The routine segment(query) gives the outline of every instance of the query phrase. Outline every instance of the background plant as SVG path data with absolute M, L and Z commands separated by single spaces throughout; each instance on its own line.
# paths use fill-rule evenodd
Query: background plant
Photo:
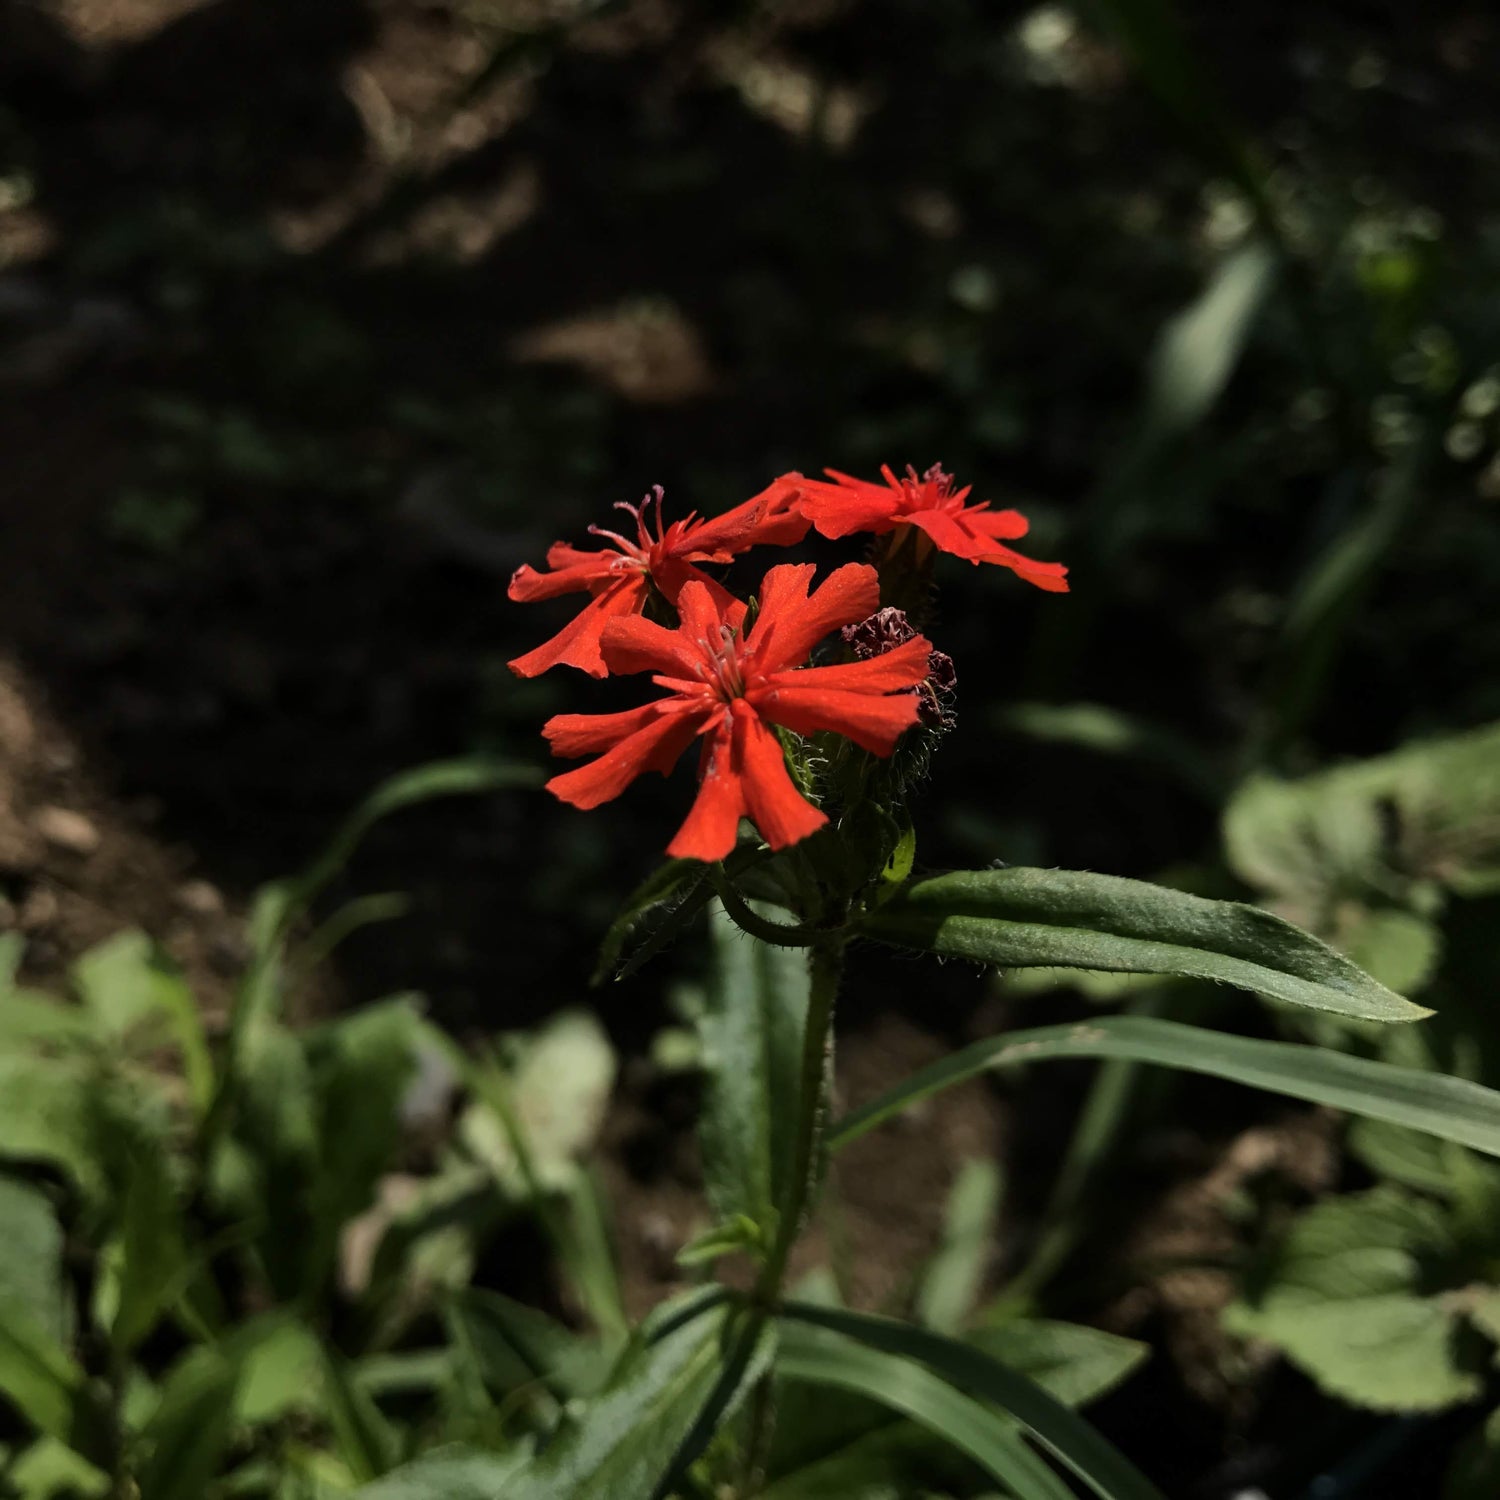
M 1419 854 L 1386 847 L 1389 798 L 1372 797 L 1380 853 L 1371 874 L 1367 812 L 1321 818 L 1317 881 L 1224 859 L 1220 813 L 1248 775 L 1293 781 L 1494 722 L 1496 700 L 1492 134 L 1485 17 L 1459 2 L 1409 17 L 1339 3 L 1236 8 L 905 6 L 666 9 L 334 4 L 310 19 L 274 7 L 114 8 L 85 1 L 0 15 L 0 485 L 9 518 L 0 637 L 75 742 L 96 801 L 49 744 L 30 751 L 0 703 L 0 922 L 26 931 L 26 981 L 61 993 L 70 961 L 113 928 L 143 924 L 184 961 L 216 1036 L 236 940 L 213 957 L 152 852 L 190 850 L 231 907 L 305 855 L 310 829 L 393 768 L 471 744 L 515 751 L 562 701 L 511 684 L 503 662 L 532 643 L 497 597 L 513 566 L 594 516 L 599 500 L 655 482 L 718 509 L 779 468 L 943 456 L 1037 522 L 1036 555 L 1068 558 L 1079 586 L 1064 620 L 970 577 L 949 578 L 945 643 L 964 664 L 964 716 L 923 821 L 922 861 L 934 867 L 1011 863 L 1114 871 L 1220 897 L 1269 901 L 1405 993 L 1379 945 L 1428 970 L 1437 1023 L 1370 1036 L 1292 1021 L 1232 991 L 1098 977 L 1045 993 L 953 963 L 911 986 L 911 966 L 857 947 L 839 1054 L 856 1105 L 876 1060 L 907 1069 L 997 1031 L 1092 1019 L 1101 1004 L 1266 1039 L 1307 1038 L 1397 1060 L 1487 1078 L 1483 997 L 1493 988 L 1494 898 L 1456 892 Z M 1221 1196 L 1180 1252 L 1219 1298 L 1252 1304 L 1296 1217 L 1319 1201 L 1393 1181 L 1420 1200 L 1453 1199 L 1311 1108 L 1108 1060 L 1063 1152 L 1095 1063 L 1008 1071 L 977 1099 L 960 1156 L 999 1157 L 1006 1185 L 983 1263 L 987 1292 L 1018 1277 L 1045 1311 L 1149 1339 L 1157 1356 L 1094 1413 L 1108 1433 L 1135 1439 L 1144 1409 L 1174 1415 L 1152 1458 L 1170 1489 L 1299 1491 L 1326 1468 L 1344 1487 L 1427 1489 L 1482 1403 L 1408 1421 L 1329 1398 L 1266 1347 L 1207 1335 L 1215 1311 L 1174 1304 L 1153 1222 L 1198 1183 Z M 374 834 L 327 904 L 357 889 L 412 891 L 406 915 L 351 934 L 316 981 L 325 996 L 363 999 L 416 983 L 469 1043 L 580 998 L 594 940 L 666 827 L 676 788 L 582 820 L 520 797 L 411 813 Z M 642 1227 L 668 1193 L 691 1193 L 689 1038 L 656 1031 L 707 961 L 698 928 L 672 959 L 617 988 L 599 1013 L 623 1059 L 603 1149 L 628 1299 L 662 1294 L 675 1275 Z M 920 1247 L 868 1230 L 869 1206 L 933 1239 L 945 1173 L 916 1188 L 892 1171 L 885 1202 L 850 1191 L 841 1277 L 857 1298 L 884 1275 L 908 1279 Z M 30 814 L 80 806 L 104 835 L 97 855 L 32 849 Z M 1420 1251 L 1419 1298 L 1483 1284 L 1470 1261 Z M 968 1117 L 941 1100 L 891 1133 L 895 1157 Z M 1306 1145 L 1317 1172 L 1238 1168 L 1250 1146 Z M 540 1257 L 519 1257 L 492 1282 L 526 1297 Z

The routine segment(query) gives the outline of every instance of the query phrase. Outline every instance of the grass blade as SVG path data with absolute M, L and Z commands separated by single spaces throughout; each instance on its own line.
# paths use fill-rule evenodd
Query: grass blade
M 844 1119 L 833 1132 L 831 1146 L 841 1147 L 917 1101 L 988 1070 L 1060 1058 L 1118 1058 L 1196 1072 L 1412 1128 L 1500 1158 L 1500 1093 L 1463 1079 L 1372 1061 L 1314 1046 L 1243 1038 L 1167 1020 L 1124 1016 L 1084 1023 L 1027 1030 L 979 1042 L 915 1073 L 894 1088 Z

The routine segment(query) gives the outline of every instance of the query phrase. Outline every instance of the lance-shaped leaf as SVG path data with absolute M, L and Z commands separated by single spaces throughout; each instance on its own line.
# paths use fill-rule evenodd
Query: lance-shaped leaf
M 1120 1016 L 1086 1023 L 1026 1030 L 979 1042 L 924 1068 L 840 1122 L 830 1144 L 836 1149 L 921 1099 L 988 1070 L 1059 1058 L 1104 1057 L 1158 1064 L 1213 1076 L 1419 1130 L 1500 1157 L 1500 1093 L 1463 1079 L 1359 1058 L 1314 1046 L 1249 1039 L 1155 1018 Z
M 495 1500 L 512 1492 L 506 1487 L 526 1465 L 530 1456 L 524 1448 L 500 1454 L 452 1444 L 434 1451 L 357 1490 L 358 1500 Z
M 707 1294 L 694 1294 L 675 1318 L 665 1315 L 655 1325 L 657 1336 L 642 1328 L 606 1388 L 563 1427 L 540 1456 L 517 1476 L 505 1492 L 506 1500 L 615 1500 L 624 1496 L 652 1497 L 672 1470 L 714 1396 L 733 1349 L 739 1344 L 744 1323 Z M 728 1415 L 732 1400 L 716 1412 L 721 1420 Z
M 791 1112 L 784 1104 L 796 1085 L 808 1000 L 809 977 L 805 953 L 771 946 L 743 933 L 716 902 L 712 918 L 714 964 L 698 1024 L 706 1078 L 701 1134 L 709 1199 L 721 1221 L 742 1215 L 760 1228 L 769 1242 L 775 1226 L 777 1204 L 786 1200 L 792 1168 Z
M 1140 881 L 1085 872 L 1010 868 L 940 875 L 915 882 L 860 924 L 864 935 L 889 944 L 1010 968 L 1064 966 L 1082 969 L 1172 975 L 1234 984 L 1281 1002 L 1374 1022 L 1412 1021 L 1429 1013 L 1375 981 L 1342 955 L 1292 924 L 1254 906 L 1206 899 Z
M 624 978 L 671 941 L 705 907 L 713 892 L 707 880 L 708 867 L 698 860 L 676 859 L 664 862 L 631 894 L 604 936 L 591 982 L 596 985 L 611 977 Z
M 870 1347 L 841 1333 L 787 1322 L 780 1332 L 777 1371 L 788 1380 L 854 1392 L 911 1417 L 969 1456 L 1021 1500 L 1070 1500 L 1073 1492 L 1025 1443 L 1015 1423 L 955 1388 L 919 1361 Z
M 108 1454 L 110 1441 L 108 1415 L 82 1370 L 67 1351 L 22 1308 L 0 1308 L 0 1407 L 13 1406 L 36 1428 L 96 1462 Z
M 783 1309 L 787 1318 L 835 1331 L 877 1350 L 918 1362 L 958 1390 L 998 1405 L 1080 1477 L 1103 1500 L 1163 1500 L 1156 1488 L 1089 1424 L 1031 1380 L 974 1347 L 891 1319 L 792 1302 Z

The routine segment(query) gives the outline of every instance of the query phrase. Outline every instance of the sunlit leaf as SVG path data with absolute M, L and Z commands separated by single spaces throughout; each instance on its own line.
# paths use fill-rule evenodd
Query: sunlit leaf
M 867 917 L 860 928 L 867 936 L 889 944 L 1010 968 L 1060 965 L 1086 969 L 1174 975 L 1234 984 L 1286 1003 L 1370 1021 L 1410 1021 L 1430 1013 L 1395 994 L 1316 938 L 1256 907 L 1202 898 L 1143 882 L 1083 872 L 1011 868 L 939 875 L 911 883 L 897 898 Z
M 178 1048 L 195 1109 L 206 1110 L 214 1087 L 213 1068 L 196 999 L 175 964 L 145 933 L 129 930 L 88 951 L 72 966 L 71 980 L 85 1006 L 95 1015 L 104 1034 L 121 1043 L 152 1026 L 160 1027 Z
M 1225 1323 L 1233 1332 L 1271 1342 L 1330 1393 L 1357 1404 L 1393 1411 L 1429 1411 L 1471 1399 L 1480 1392 L 1487 1354 L 1477 1347 L 1463 1352 L 1457 1301 L 1430 1289 L 1435 1266 L 1455 1255 L 1447 1224 L 1437 1204 L 1387 1185 L 1367 1193 L 1331 1198 L 1304 1212 L 1264 1262 L 1254 1268 L 1244 1298 L 1226 1311 Z

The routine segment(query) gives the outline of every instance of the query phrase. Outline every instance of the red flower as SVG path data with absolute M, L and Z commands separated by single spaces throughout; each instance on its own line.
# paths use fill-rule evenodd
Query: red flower
M 971 486 L 954 491 L 952 478 L 936 465 L 920 477 L 909 467 L 906 478 L 898 478 L 888 466 L 882 467 L 885 484 L 861 480 L 828 468 L 832 483 L 789 473 L 777 482 L 798 497 L 797 506 L 823 536 L 837 539 L 862 530 L 882 535 L 898 527 L 918 527 L 938 549 L 975 563 L 994 563 L 1010 568 L 1027 581 L 1049 592 L 1067 592 L 1066 569 L 1062 564 L 1032 561 L 1000 543 L 1024 536 L 1030 528 L 1027 519 L 1015 509 L 992 511 L 988 502 L 965 506 Z
M 732 597 L 695 565 L 703 563 L 722 564 L 757 543 L 790 545 L 802 540 L 810 523 L 793 509 L 793 495 L 775 486 L 715 519 L 705 520 L 694 514 L 663 528 L 661 511 L 663 492 L 660 485 L 637 506 L 622 502 L 616 505 L 636 520 L 636 540 L 592 525 L 588 531 L 614 544 L 588 552 L 559 541 L 548 550 L 546 574 L 524 565 L 513 574 L 508 592 L 512 601 L 529 602 L 582 591 L 593 596 L 583 610 L 550 641 L 508 663 L 517 676 L 533 677 L 560 663 L 575 666 L 596 677 L 607 675 L 600 649 L 601 632 L 610 620 L 642 613 L 654 588 L 673 606 L 687 581 L 698 581 L 726 607 Z M 648 528 L 647 513 L 654 498 L 656 506 L 655 535 Z
M 779 850 L 808 836 L 828 820 L 795 789 L 773 723 L 805 735 L 828 729 L 883 757 L 891 754 L 900 735 L 918 719 L 918 696 L 910 691 L 927 677 L 931 642 L 919 636 L 869 661 L 803 668 L 814 646 L 834 628 L 869 617 L 878 607 L 878 576 L 872 567 L 853 563 L 838 569 L 809 595 L 813 564 L 774 566 L 763 580 L 760 613 L 748 634 L 742 634 L 744 606 L 724 607 L 704 583 L 688 581 L 677 598 L 681 624 L 673 631 L 639 617 L 611 621 L 603 630 L 603 658 L 613 673 L 651 672 L 668 695 L 637 709 L 606 715 L 559 714 L 543 728 L 555 755 L 599 757 L 548 782 L 549 791 L 574 806 L 589 809 L 614 798 L 645 771 L 668 772 L 694 739 L 702 739 L 699 793 L 668 854 L 713 862 L 726 856 L 735 845 L 739 819 L 748 815 L 771 847 Z

